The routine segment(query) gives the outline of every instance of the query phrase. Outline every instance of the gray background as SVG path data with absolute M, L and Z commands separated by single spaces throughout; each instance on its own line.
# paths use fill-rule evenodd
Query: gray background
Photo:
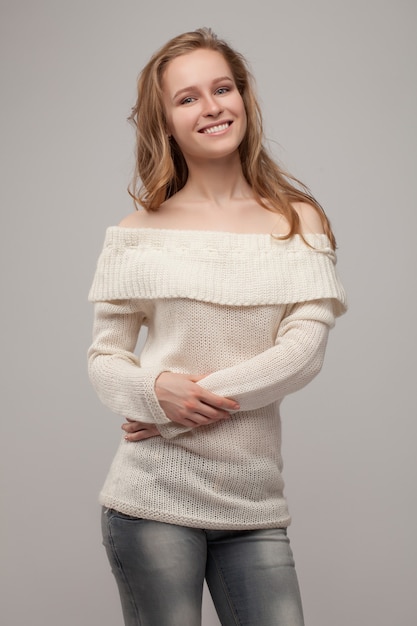
M 333 330 L 323 373 L 306 389 L 287 399 L 283 406 L 285 476 L 293 523 L 290 533 L 302 587 L 307 626 L 410 626 L 415 618 L 416 562 L 416 473 L 415 332 L 416 204 L 415 199 L 416 139 L 416 4 L 414 0 L 308 0 L 252 2 L 212 0 L 202 6 L 191 0 L 157 2 L 80 0 L 2 0 L 0 6 L 1 84 L 1 172 L 2 376 L 1 463 L 2 467 L 1 562 L 1 622 L 6 626 L 116 626 L 122 622 L 117 594 L 101 544 L 97 495 L 120 437 L 120 419 L 101 407 L 87 380 L 85 354 L 90 341 L 92 310 L 86 299 L 105 229 L 133 209 L 126 190 L 133 163 L 133 131 L 125 120 L 133 103 L 136 75 L 153 51 L 173 35 L 204 25 L 211 26 L 249 58 L 255 75 L 274 154 L 311 187 L 329 213 L 338 238 L 339 270 L 349 294 L 350 311 Z M 206 594 L 204 626 L 219 624 Z

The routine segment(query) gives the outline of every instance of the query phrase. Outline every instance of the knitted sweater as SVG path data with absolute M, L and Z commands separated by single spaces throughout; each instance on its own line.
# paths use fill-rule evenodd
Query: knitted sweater
M 132 516 L 209 529 L 244 529 L 285 527 L 291 522 L 283 490 L 279 405 L 285 396 L 305 386 L 321 370 L 329 328 L 346 307 L 345 293 L 335 271 L 335 256 L 325 235 L 306 235 L 310 247 L 298 236 L 282 241 L 265 234 L 109 227 L 88 299 L 96 303 L 93 342 L 89 352 L 89 375 L 101 401 L 119 416 L 156 424 L 161 435 L 136 443 L 121 441 L 100 496 L 101 504 Z M 191 429 L 168 420 L 153 391 L 157 375 L 166 370 L 206 376 L 198 383 L 215 394 L 236 399 L 240 406 L 230 419 Z M 140 355 L 134 354 L 141 326 L 147 327 L 147 339 Z

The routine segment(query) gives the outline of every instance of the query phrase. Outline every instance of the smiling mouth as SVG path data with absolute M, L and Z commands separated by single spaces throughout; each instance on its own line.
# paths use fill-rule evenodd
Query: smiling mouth
M 198 132 L 205 134 L 211 134 L 223 131 L 227 129 L 231 124 L 233 122 L 227 122 L 213 126 L 208 127 L 201 130 Z

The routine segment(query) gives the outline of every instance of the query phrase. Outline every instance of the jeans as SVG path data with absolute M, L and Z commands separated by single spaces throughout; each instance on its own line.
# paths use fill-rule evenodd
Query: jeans
M 103 541 L 120 593 L 125 626 L 200 626 L 203 584 L 205 578 L 222 626 L 303 626 L 302 606 L 292 553 L 285 529 L 266 529 L 243 531 L 204 530 L 131 517 L 103 507 L 102 519 Z

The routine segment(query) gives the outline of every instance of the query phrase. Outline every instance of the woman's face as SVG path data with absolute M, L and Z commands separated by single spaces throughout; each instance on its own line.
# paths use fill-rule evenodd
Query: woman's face
M 247 121 L 243 100 L 235 84 L 229 65 L 220 53 L 212 50 L 200 49 L 175 58 L 168 65 L 163 75 L 162 85 L 165 111 L 167 122 L 167 130 L 175 139 L 188 163 L 192 160 L 223 158 L 236 152 L 245 134 Z

